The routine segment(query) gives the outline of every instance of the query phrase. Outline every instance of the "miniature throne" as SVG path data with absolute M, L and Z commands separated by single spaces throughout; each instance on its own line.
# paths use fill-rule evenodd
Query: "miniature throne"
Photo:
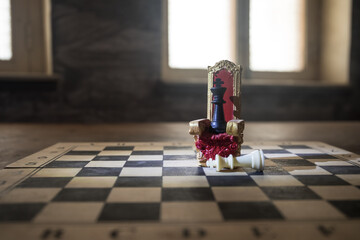
M 240 100 L 241 90 L 241 79 L 242 67 L 226 60 L 216 63 L 213 67 L 208 66 L 208 88 L 207 111 L 207 118 L 195 120 L 189 123 L 189 133 L 194 136 L 197 158 L 201 166 L 206 166 L 206 161 L 212 158 L 214 160 L 216 153 L 223 157 L 228 157 L 228 155 L 241 156 L 241 145 L 243 142 L 244 121 L 240 119 L 241 104 Z

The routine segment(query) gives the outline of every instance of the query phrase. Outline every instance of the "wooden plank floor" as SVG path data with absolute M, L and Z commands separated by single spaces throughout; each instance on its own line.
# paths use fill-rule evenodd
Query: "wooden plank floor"
M 17 160 L 58 142 L 85 142 L 128 141 L 192 141 L 191 137 L 188 133 L 188 124 L 184 122 L 180 123 L 132 123 L 110 124 L 24 124 L 4 123 L 0 124 L 0 169 Z M 355 122 L 246 122 L 245 134 L 244 141 L 321 141 L 356 153 L 360 153 L 360 121 Z

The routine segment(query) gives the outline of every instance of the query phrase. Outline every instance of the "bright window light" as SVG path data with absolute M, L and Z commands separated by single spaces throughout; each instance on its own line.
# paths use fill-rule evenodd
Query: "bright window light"
M 10 60 L 12 57 L 12 50 L 11 27 L 10 0 L 0 0 L 0 60 Z
M 234 17 L 235 13 L 234 0 L 168 0 L 168 47 L 169 67 L 180 69 L 205 69 L 209 66 L 213 65 L 220 60 L 226 59 L 231 61 L 235 61 L 235 44 Z
M 249 35 L 250 47 L 250 69 L 254 71 L 294 72 L 304 70 L 304 52 L 305 32 L 304 28 L 305 24 L 304 0 L 250 0 L 250 31 Z

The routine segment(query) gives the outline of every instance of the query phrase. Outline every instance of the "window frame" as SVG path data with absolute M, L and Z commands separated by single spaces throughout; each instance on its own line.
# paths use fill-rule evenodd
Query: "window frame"
M 319 48 L 320 36 L 317 24 L 310 24 L 320 20 L 321 3 L 317 0 L 304 0 L 305 25 L 304 26 L 305 36 L 304 51 L 305 49 L 304 60 L 304 70 L 299 72 L 270 72 L 252 71 L 249 67 L 249 14 L 250 0 L 234 0 L 236 5 L 235 10 L 236 22 L 234 31 L 236 36 L 235 47 L 237 53 L 236 58 L 236 63 L 242 65 L 244 69 L 243 74 L 245 80 L 262 80 L 266 81 L 275 79 L 286 82 L 291 79 L 296 82 L 313 81 L 319 80 L 319 74 L 317 70 L 319 65 Z M 163 33 L 162 38 L 162 80 L 169 83 L 206 83 L 207 69 L 173 69 L 169 67 L 168 62 L 168 0 L 162 0 L 162 29 Z

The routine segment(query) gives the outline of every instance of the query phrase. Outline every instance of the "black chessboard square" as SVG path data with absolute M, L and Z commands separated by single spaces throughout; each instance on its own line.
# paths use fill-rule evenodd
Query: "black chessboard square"
M 330 201 L 330 203 L 346 215 L 347 217 L 352 218 L 360 218 L 360 200 L 347 200 L 343 201 Z
M 241 150 L 249 149 L 253 149 L 249 146 L 247 145 L 241 145 Z
M 64 155 L 96 155 L 100 153 L 102 151 L 78 151 L 72 150 L 74 151 L 70 151 Z
M 45 166 L 45 168 L 82 168 L 89 163 L 86 161 L 53 161 Z
M 205 175 L 204 171 L 202 167 L 164 167 L 163 170 L 163 176 L 200 176 Z
M 212 186 L 256 186 L 256 184 L 254 180 L 251 177 L 247 176 L 207 176 L 207 179 L 211 187 Z
M 288 153 L 292 153 L 284 149 L 263 149 L 263 153 L 266 154 L 279 154 Z
M 41 210 L 45 205 L 46 204 L 40 203 L 17 203 L 15 204 L 0 204 L 0 222 L 15 221 L 31 221 Z
M 16 187 L 20 188 L 62 188 L 66 186 L 70 181 L 73 178 L 71 177 L 36 177 L 32 178 L 29 178 L 22 182 Z
M 285 187 L 263 187 L 261 188 L 262 190 L 270 199 L 275 200 L 287 200 L 306 199 L 320 199 L 320 197 L 307 187 L 299 186 L 294 187 L 292 186 L 289 186 Z
M 116 181 L 114 187 L 161 187 L 162 185 L 162 177 L 119 177 Z
M 97 156 L 91 161 L 125 161 L 129 159 L 129 156 Z
M 210 188 L 163 188 L 162 191 L 162 201 L 214 201 L 214 197 L 212 192 Z
M 134 148 L 134 146 L 108 146 L 104 148 L 104 151 L 132 151 Z
M 255 219 L 282 219 L 283 217 L 274 205 L 270 202 L 220 202 L 218 204 L 223 216 L 225 220 L 234 220 Z
M 102 211 L 98 220 L 101 221 L 158 221 L 160 216 L 160 203 L 106 203 Z
M 321 154 L 305 153 L 298 153 L 300 154 L 295 154 L 302 158 L 307 159 L 339 159 L 333 156 L 328 154 L 324 154 L 320 153 Z
M 311 147 L 304 145 L 279 145 L 279 147 L 286 149 L 312 149 Z
M 195 154 L 193 155 L 165 155 L 163 156 L 163 160 L 196 160 L 196 158 Z
M 325 170 L 334 174 L 360 174 L 360 167 L 354 166 L 321 166 L 321 168 L 325 169 Z
M 156 150 L 152 151 L 133 151 L 131 155 L 163 155 L 163 151 L 159 151 Z
M 289 173 L 282 168 L 278 166 L 273 166 L 269 167 L 265 166 L 265 169 L 262 171 L 257 171 L 251 168 L 243 168 L 245 172 L 249 175 L 290 175 Z
M 163 166 L 163 162 L 161 161 L 127 161 L 124 166 L 125 167 L 161 167 Z
M 301 182 L 306 185 L 349 185 L 349 183 L 348 183 L 342 179 L 333 175 L 295 175 L 294 177 Z
M 122 168 L 117 168 L 99 167 L 85 167 L 76 175 L 79 176 L 119 176 L 120 172 L 121 172 Z
M 105 201 L 107 198 L 109 194 L 111 189 L 109 188 L 65 188 L 60 191 L 55 197 L 52 201 L 73 201 L 77 202 L 82 201 L 80 202 L 97 201 Z
M 192 146 L 164 146 L 164 150 L 191 150 L 193 149 Z
M 304 159 L 271 159 L 271 161 L 279 165 L 284 167 L 285 166 L 315 166 L 315 164 L 311 162 Z

